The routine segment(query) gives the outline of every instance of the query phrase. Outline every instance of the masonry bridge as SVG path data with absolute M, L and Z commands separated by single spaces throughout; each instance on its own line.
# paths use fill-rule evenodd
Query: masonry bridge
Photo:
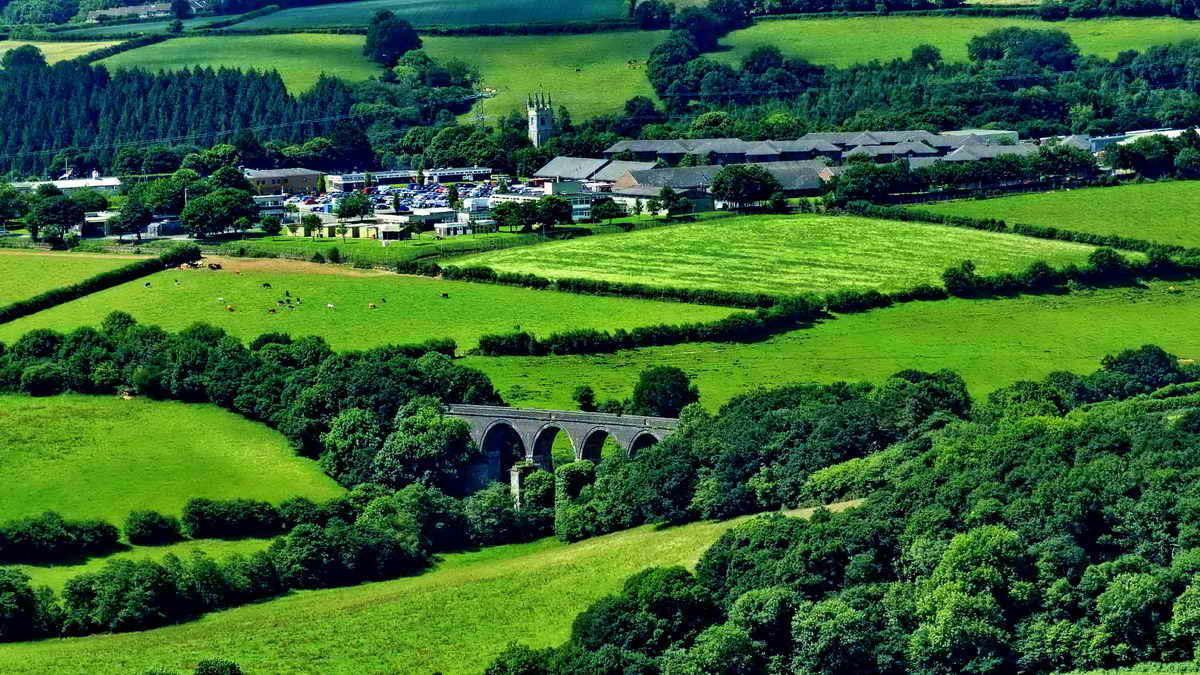
M 530 409 L 461 404 L 446 406 L 446 414 L 465 420 L 470 426 L 472 438 L 482 451 L 483 459 L 471 468 L 470 484 L 481 485 L 505 478 L 505 474 L 514 463 L 523 459 L 553 472 L 551 451 L 558 433 L 565 433 L 571 442 L 576 460 L 587 459 L 596 462 L 601 461 L 601 449 L 606 439 L 612 438 L 628 457 L 670 435 L 679 424 L 678 419 L 590 412 Z

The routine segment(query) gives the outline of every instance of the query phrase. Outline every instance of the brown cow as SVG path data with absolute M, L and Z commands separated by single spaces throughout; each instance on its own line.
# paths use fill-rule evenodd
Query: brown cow
M 232 305 L 227 305 L 226 304 L 225 309 L 230 312 L 234 312 L 236 308 Z

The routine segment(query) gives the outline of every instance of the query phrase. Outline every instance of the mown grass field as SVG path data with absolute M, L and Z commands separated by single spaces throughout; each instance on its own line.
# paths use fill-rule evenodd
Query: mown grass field
M 512 640 L 543 648 L 566 640 L 574 617 L 596 599 L 618 590 L 628 576 L 649 566 L 692 565 L 718 536 L 738 521 L 698 523 L 663 529 L 648 526 L 567 545 L 552 539 L 445 556 L 435 569 L 420 576 L 342 589 L 298 592 L 284 598 L 212 614 L 193 622 L 145 632 L 6 645 L 0 652 L 0 673 L 116 675 L 155 669 L 190 670 L 199 659 L 221 657 L 236 661 L 248 673 L 321 673 L 325 675 L 372 673 L 479 673 Z
M 276 260 L 224 259 L 224 270 L 166 271 L 67 303 L 0 326 L 0 341 L 10 342 L 32 328 L 51 328 L 65 332 L 81 325 L 96 325 L 112 310 L 123 309 L 143 322 L 175 331 L 203 320 L 247 340 L 266 332 L 288 332 L 295 336 L 321 335 L 337 350 L 361 349 L 383 344 L 418 342 L 433 338 L 454 337 L 462 351 L 475 346 L 480 335 L 511 331 L 516 326 L 542 334 L 573 328 L 631 328 L 655 323 L 712 320 L 729 314 L 729 308 L 606 297 L 582 297 L 572 294 L 354 270 L 343 267 Z M 286 292 L 303 303 L 291 311 L 276 305 Z
M 95 50 L 110 46 L 117 43 L 110 41 L 65 42 L 44 42 L 13 40 L 0 41 L 0 56 L 7 51 L 31 44 L 41 50 L 47 61 L 51 63 L 74 58 Z
M 122 551 L 107 556 L 95 557 L 76 564 L 38 566 L 34 565 L 20 565 L 14 566 L 29 575 L 34 586 L 48 585 L 58 593 L 69 579 L 80 574 L 99 571 L 108 561 L 121 559 L 136 560 L 160 560 L 169 553 L 186 560 L 197 550 L 216 560 L 237 553 L 247 555 L 266 549 L 270 544 L 270 540 L 258 539 L 225 540 L 205 539 L 200 540 L 187 540 L 163 546 L 132 546 Z M 122 523 L 113 523 L 120 527 Z
M 43 252 L 12 250 L 0 250 L 0 278 L 6 282 L 0 285 L 0 307 L 18 300 L 25 299 L 46 291 L 81 281 L 91 276 L 135 262 L 135 258 L 120 256 L 93 254 L 51 254 Z
M 518 110 L 524 115 L 527 94 L 543 89 L 552 96 L 555 106 L 565 105 L 575 120 L 621 111 L 627 99 L 640 95 L 657 98 L 645 75 L 645 61 L 653 47 L 664 38 L 665 32 L 623 31 L 576 35 L 472 37 L 424 37 L 425 48 L 430 55 L 438 59 L 457 58 L 478 67 L 482 76 L 482 86 L 496 90 L 496 97 L 482 100 L 468 117 L 482 111 L 489 123 L 513 110 Z
M 237 28 L 257 29 L 266 28 L 304 28 L 347 25 L 366 25 L 377 11 L 388 10 L 418 27 L 490 24 L 555 23 L 622 17 L 626 6 L 619 0 L 573 0 L 569 2 L 546 2 L 538 0 L 460 0 L 456 2 L 445 2 L 441 0 L 365 0 L 358 2 L 343 2 L 332 4 L 292 8 L 237 24 Z
M 981 200 L 964 200 L 920 205 L 915 208 L 951 215 L 978 217 L 1001 218 L 1010 223 L 1025 223 L 1100 234 L 1113 234 L 1188 247 L 1200 247 L 1200 181 L 1172 181 L 1018 195 Z
M 55 510 L 69 518 L 101 518 L 120 526 L 132 509 L 153 509 L 177 515 L 191 497 L 264 499 L 275 503 L 297 495 L 318 499 L 334 497 L 343 490 L 321 472 L 315 462 L 297 457 L 282 436 L 264 426 L 209 405 L 72 395 L 46 398 L 9 395 L 0 397 L 0 484 L 5 485 L 0 505 L 0 520 Z
M 365 238 L 312 238 L 284 235 L 226 242 L 220 249 L 240 258 L 239 249 L 245 248 L 249 255 L 265 254 L 308 260 L 318 253 L 327 258 L 335 247 L 341 258 L 352 263 L 359 262 L 372 265 L 380 265 L 429 257 L 436 259 L 443 256 L 494 248 L 501 248 L 532 243 L 542 243 L 542 238 L 536 234 L 497 232 L 437 240 L 431 233 L 422 233 L 415 239 L 394 241 L 383 247 L 378 241 Z M 174 242 L 164 240 L 163 245 L 172 246 Z
M 628 397 L 639 372 L 649 366 L 672 365 L 687 371 L 700 388 L 702 403 L 712 410 L 733 396 L 759 386 L 770 387 L 793 382 L 880 381 L 902 369 L 951 369 L 963 376 L 975 397 L 1022 379 L 1037 379 L 1058 369 L 1086 373 L 1096 370 L 1103 355 L 1153 342 L 1184 358 L 1200 358 L 1200 334 L 1195 330 L 1200 312 L 1200 282 L 1174 283 L 1179 293 L 1170 292 L 1168 283 L 1152 283 L 1144 290 L 1116 289 L 1061 296 L 1034 296 L 996 300 L 957 300 L 910 303 L 860 314 L 838 316 L 809 329 L 786 333 L 764 342 L 743 345 L 703 343 L 643 349 L 596 356 L 496 358 L 468 357 L 464 363 L 484 370 L 511 405 L 570 409 L 573 388 L 586 382 L 595 388 L 598 399 Z
M 1111 58 L 1121 51 L 1175 42 L 1200 36 L 1200 25 L 1172 18 L 1131 18 L 1071 20 L 1049 24 L 1036 19 L 925 16 L 921 17 L 864 17 L 803 20 L 762 21 L 749 28 L 733 32 L 721 41 L 731 49 L 712 56 L 725 61 L 738 62 L 755 47 L 775 44 L 787 54 L 802 57 L 814 63 L 844 66 L 876 59 L 908 58 L 913 47 L 922 44 L 930 44 L 940 49 L 945 59 L 951 61 L 966 61 L 966 44 L 971 37 L 1008 26 L 1061 30 L 1071 35 L 1083 53 Z
M 352 81 L 365 79 L 382 71 L 362 55 L 363 36 L 356 35 L 310 34 L 283 34 L 285 35 L 186 37 L 174 39 L 121 53 L 100 61 L 110 69 L 139 67 L 149 70 L 174 70 L 186 67 L 199 67 L 277 70 L 291 93 L 300 93 L 310 88 L 322 73 Z
M 658 285 L 776 293 L 821 292 L 845 288 L 896 290 L 922 283 L 939 283 L 944 268 L 970 257 L 983 273 L 1018 270 L 1039 259 L 1058 265 L 1083 262 L 1092 249 L 1082 245 L 933 225 L 849 217 L 801 215 L 797 216 L 750 216 L 631 232 L 627 234 L 579 239 L 467 256 L 455 262 L 490 266 L 500 271 L 530 272 L 550 277 L 580 277 Z

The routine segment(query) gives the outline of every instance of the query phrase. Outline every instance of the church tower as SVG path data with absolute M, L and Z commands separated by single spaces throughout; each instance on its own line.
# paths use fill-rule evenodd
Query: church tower
M 528 135 L 530 140 L 535 147 L 539 147 L 556 134 L 557 130 L 552 105 L 552 98 L 540 92 L 538 94 L 530 95 L 527 101 L 528 123 Z

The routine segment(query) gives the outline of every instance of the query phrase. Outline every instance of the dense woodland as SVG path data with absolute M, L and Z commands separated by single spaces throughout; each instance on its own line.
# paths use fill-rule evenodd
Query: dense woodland
M 513 646 L 488 669 L 490 675 L 587 672 L 688 674 L 817 673 L 983 673 L 1042 672 L 1114 666 L 1148 660 L 1191 661 L 1200 632 L 1200 568 L 1194 488 L 1200 449 L 1199 371 L 1150 346 L 1105 358 L 1101 369 L 1086 377 L 1058 372 L 1039 382 L 1020 382 L 973 402 L 954 373 L 901 372 L 877 389 L 862 384 L 802 385 L 741 395 L 715 415 L 685 410 L 683 430 L 631 462 L 565 467 L 559 473 L 558 535 L 586 534 L 646 522 L 678 522 L 697 517 L 726 517 L 755 510 L 866 497 L 862 504 L 838 514 L 820 512 L 810 521 L 777 516 L 754 519 L 727 532 L 703 555 L 694 574 L 680 568 L 647 570 L 630 578 L 621 592 L 597 602 L 577 617 L 568 643 L 549 650 Z

